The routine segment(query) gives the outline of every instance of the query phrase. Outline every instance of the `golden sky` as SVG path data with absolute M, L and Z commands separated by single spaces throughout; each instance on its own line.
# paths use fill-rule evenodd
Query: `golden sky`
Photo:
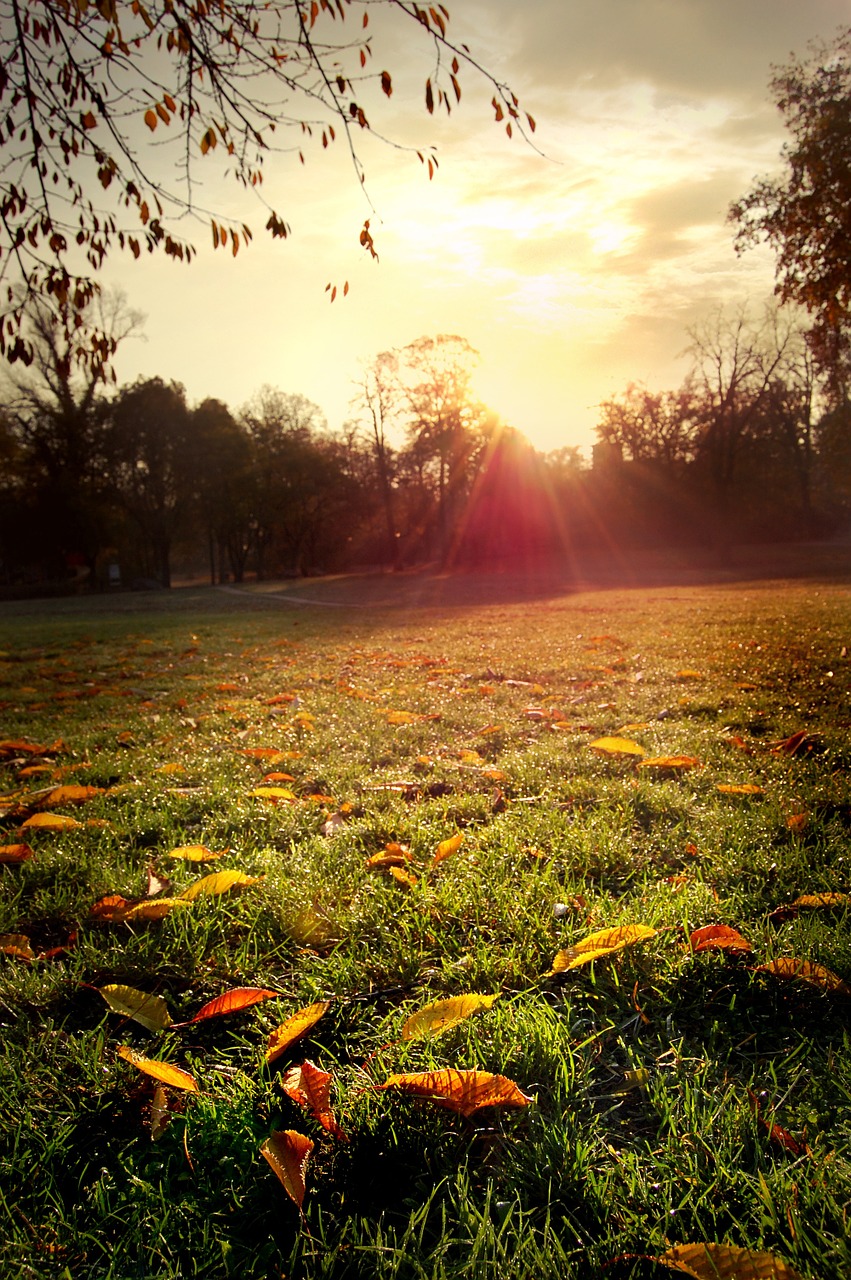
M 456 333 L 468 339 L 482 355 L 476 389 L 492 410 L 543 449 L 591 445 L 598 402 L 636 380 L 655 388 L 676 387 L 685 375 L 688 326 L 718 302 L 762 301 L 772 292 L 773 258 L 764 249 L 736 258 L 725 211 L 755 178 L 777 169 L 785 132 L 767 90 L 771 67 L 851 22 L 850 0 L 541 0 L 454 0 L 449 31 L 508 83 L 537 122 L 534 150 L 493 123 L 489 87 L 462 73 L 462 101 L 449 118 L 426 115 L 422 88 L 432 63 L 415 27 L 388 22 L 373 9 L 374 68 L 392 72 L 395 92 L 389 102 L 376 95 L 373 124 L 405 145 L 439 148 L 440 166 L 433 182 L 412 154 L 365 137 L 366 194 L 360 188 L 343 145 L 306 152 L 306 167 L 285 155 L 268 160 L 264 194 L 292 226 L 292 238 L 271 242 L 262 230 L 266 216 L 240 188 L 220 181 L 212 165 L 202 199 L 252 225 L 256 236 L 247 253 L 213 252 L 208 230 L 197 229 L 198 257 L 189 268 L 158 257 L 113 261 L 104 277 L 147 316 L 144 341 L 133 340 L 118 355 L 119 380 L 155 375 L 183 382 L 192 403 L 213 395 L 237 410 L 265 383 L 307 396 L 322 409 L 332 430 L 345 421 L 361 361 L 427 334 Z M 381 262 L 373 263 L 357 242 L 365 218 L 369 216 Z M 332 304 L 325 284 L 350 285 Z

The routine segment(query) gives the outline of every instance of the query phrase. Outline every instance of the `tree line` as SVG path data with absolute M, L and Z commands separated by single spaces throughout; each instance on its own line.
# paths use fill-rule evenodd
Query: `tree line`
M 805 327 L 773 305 L 757 318 L 744 307 L 715 311 L 689 333 L 691 367 L 680 388 L 657 392 L 635 384 L 600 405 L 591 464 L 573 447 L 542 453 L 475 399 L 471 385 L 477 352 L 458 335 L 429 336 L 375 357 L 362 371 L 344 427 L 332 433 L 319 407 L 300 395 L 265 386 L 238 413 L 212 397 L 190 406 L 182 385 L 149 377 L 118 388 L 67 358 L 65 328 L 48 308 L 33 302 L 28 310 L 34 365 L 8 382 L 0 424 L 3 499 L 0 510 L 0 582 L 7 590 L 170 586 L 175 569 L 221 582 L 380 566 L 394 570 L 417 565 L 500 567 L 569 562 L 583 556 L 650 546 L 691 547 L 725 560 L 736 541 L 821 538 L 844 530 L 851 516 L 851 410 L 813 358 Z M 103 294 L 98 322 L 120 344 L 142 323 L 121 297 Z

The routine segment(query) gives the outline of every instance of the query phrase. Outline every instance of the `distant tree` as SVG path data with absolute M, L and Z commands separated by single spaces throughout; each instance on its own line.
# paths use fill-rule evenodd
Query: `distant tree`
M 671 471 L 682 466 L 693 457 L 695 438 L 695 394 L 689 380 L 678 391 L 651 392 L 646 387 L 631 383 L 620 397 L 611 398 L 600 405 L 600 416 L 596 428 L 598 439 L 604 446 L 618 449 L 625 460 L 644 463 L 653 463 Z
M 246 565 L 254 546 L 256 485 L 250 438 L 245 430 L 235 419 L 226 405 L 215 399 L 206 399 L 192 411 L 190 432 L 195 459 L 194 490 L 207 542 L 211 583 L 226 581 L 227 565 L 236 583 L 243 581 Z
M 397 570 L 400 563 L 400 532 L 396 526 L 393 484 L 393 451 L 388 436 L 393 426 L 398 426 L 403 403 L 402 390 L 399 378 L 399 357 L 397 352 L 388 351 L 378 354 L 364 369 L 353 400 L 353 408 L 364 428 L 373 462 L 384 519 L 386 539 L 385 561 Z
M 147 576 L 158 579 L 163 587 L 171 586 L 171 552 L 176 536 L 191 512 L 195 477 L 199 461 L 191 428 L 191 419 L 182 385 L 155 378 L 138 381 L 122 390 L 109 407 L 107 455 L 110 469 L 110 482 L 117 502 L 134 524 L 140 536 L 142 566 Z
M 730 217 L 737 227 L 735 242 L 740 251 L 765 239 L 776 252 L 777 291 L 782 301 L 799 303 L 812 317 L 811 344 L 821 370 L 828 375 L 834 399 L 847 397 L 851 366 L 851 28 L 846 28 L 833 43 L 812 46 L 808 59 L 795 59 L 773 71 L 771 90 L 791 137 L 782 150 L 785 169 L 781 177 L 759 179 L 750 191 L 731 207 Z
M 0 349 L 11 360 L 31 361 L 35 352 L 22 324 L 27 300 L 36 295 L 59 312 L 72 312 L 93 322 L 78 328 L 72 358 L 102 374 L 115 351 L 109 334 L 86 311 L 97 290 L 96 275 L 116 248 L 134 256 L 158 250 L 185 263 L 197 253 L 179 225 L 187 214 L 212 234 L 214 247 L 229 247 L 234 255 L 252 239 L 249 226 L 231 213 L 210 209 L 201 193 L 200 164 L 221 161 L 223 170 L 259 199 L 271 237 L 287 237 L 290 229 L 283 215 L 265 203 L 263 181 L 265 162 L 272 154 L 287 153 L 303 163 L 308 145 L 329 147 L 339 135 L 350 152 L 357 184 L 365 181 L 357 141 L 393 91 L 391 70 L 371 68 L 372 46 L 368 28 L 376 17 L 409 33 L 403 67 L 407 72 L 412 39 L 433 52 L 434 64 L 425 82 L 425 111 L 451 107 L 460 99 L 462 66 L 484 78 L 492 89 L 494 114 L 510 135 L 535 129 L 510 90 L 484 69 L 465 45 L 451 41 L 446 7 L 424 7 L 402 0 L 245 0 L 145 0 L 0 0 L 0 272 L 9 290 L 0 320 Z M 362 247 L 376 257 L 368 220 L 359 233 Z M 413 152 L 432 175 L 438 163 L 433 152 Z

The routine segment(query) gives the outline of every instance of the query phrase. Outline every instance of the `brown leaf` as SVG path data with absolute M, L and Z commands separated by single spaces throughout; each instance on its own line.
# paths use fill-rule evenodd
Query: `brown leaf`
M 803 1280 L 800 1274 L 786 1262 L 773 1254 L 748 1250 L 728 1245 L 699 1243 L 675 1245 L 655 1261 L 672 1270 L 683 1272 L 699 1280 Z
M 286 1052 L 289 1047 L 303 1036 L 315 1025 L 328 1009 L 330 1002 L 320 1001 L 300 1009 L 272 1032 L 268 1038 L 266 1062 L 271 1063 Z
M 812 962 L 794 957 L 782 957 L 756 967 L 754 972 L 765 972 L 782 979 L 791 979 L 796 978 L 829 992 L 845 995 L 851 995 L 851 988 L 841 978 L 825 967 Z
M 314 1147 L 314 1142 L 294 1130 L 274 1131 L 259 1150 L 276 1174 L 287 1193 L 301 1210 L 305 1193 L 305 1173 L 307 1161 Z
M 151 1106 L 150 1121 L 150 1132 L 152 1141 L 158 1141 L 165 1131 L 170 1121 L 170 1115 L 166 1090 L 161 1084 L 156 1086 Z
M 179 1025 L 190 1025 L 206 1019 L 231 1013 L 244 1009 L 268 999 L 276 998 L 281 994 L 273 990 L 249 987 L 238 987 L 226 992 L 203 1005 L 187 1024 Z
M 146 1058 L 128 1046 L 120 1046 L 117 1051 L 120 1057 L 146 1074 L 172 1087 L 181 1089 L 191 1092 L 198 1092 L 198 1086 L 193 1076 L 183 1070 L 168 1063 L 153 1059 Z
M 0 953 L 6 954 L 19 959 L 30 961 L 36 957 L 32 949 L 29 936 L 21 934 L 2 934 L 0 938 Z
M 727 951 L 752 951 L 752 946 L 743 936 L 729 926 L 723 925 L 707 925 L 694 930 L 691 934 L 689 939 L 692 950 L 697 953 L 710 949 L 719 949 Z
M 285 1093 L 300 1105 L 306 1107 L 317 1121 L 338 1140 L 348 1141 L 347 1136 L 336 1122 L 330 1103 L 331 1074 L 322 1070 L 308 1060 L 291 1068 L 281 1078 L 280 1084 Z
M 522 1093 L 516 1084 L 506 1077 L 482 1071 L 447 1068 L 430 1072 L 391 1075 L 383 1084 L 375 1086 L 377 1090 L 394 1089 L 428 1100 L 456 1111 L 468 1118 L 485 1106 L 504 1106 L 523 1107 L 529 1105 L 533 1099 Z

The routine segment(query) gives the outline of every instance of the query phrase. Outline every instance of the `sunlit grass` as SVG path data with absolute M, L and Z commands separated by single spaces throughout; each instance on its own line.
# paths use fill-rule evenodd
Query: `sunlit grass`
M 261 600 L 179 595 L 148 612 L 8 618 L 0 624 L 3 736 L 51 748 L 42 756 L 11 749 L 3 769 L 4 844 L 13 842 L 38 790 L 63 781 L 99 785 L 105 793 L 62 810 L 87 825 L 66 833 L 32 833 L 33 859 L 1 868 L 0 933 L 28 935 L 36 954 L 68 944 L 66 952 L 30 963 L 1 957 L 4 1274 L 42 1277 L 320 1276 L 574 1278 L 644 1276 L 669 1243 L 714 1240 L 776 1252 L 814 1280 L 847 1275 L 851 1144 L 848 997 L 753 970 L 774 957 L 805 957 L 851 982 L 848 905 L 771 920 L 772 911 L 803 893 L 849 892 L 848 608 L 842 589 L 806 584 L 577 594 L 420 610 L 276 611 Z M 485 1108 L 472 1118 L 369 1088 L 393 1072 L 437 1070 L 448 1065 L 506 1074 L 536 1101 L 518 1112 Z M 108 1011 L 96 987 L 118 982 L 163 996 L 176 1023 L 234 986 L 269 986 L 279 997 L 231 1015 L 154 1035 Z M 104 894 L 145 899 L 149 867 L 173 897 L 223 867 L 264 878 L 243 890 L 201 899 L 155 923 L 97 923 L 89 911 Z M 178 1099 L 166 1134 L 153 1144 L 148 1126 L 154 1083 L 115 1055 L 121 1043 L 194 1072 L 202 1094 Z M 278 1088 L 280 1070 L 307 1057 L 334 1074 L 334 1114 L 351 1141 L 338 1144 Z M 302 1220 L 258 1152 L 269 1132 L 294 1128 L 314 1139 Z M 556 952 L 596 930 L 639 922 L 659 930 L 653 939 L 559 978 L 548 977 Z M 427 1002 L 466 992 L 501 993 L 495 1006 L 437 1037 L 399 1042 L 404 1019 Z M 615 733 L 638 742 L 649 755 L 693 755 L 698 767 L 659 775 L 589 749 L 595 738 Z M 297 1008 L 329 999 L 324 1018 L 273 1068 L 263 1063 L 268 1034 Z M 729 923 L 752 943 L 752 955 L 691 954 L 687 934 L 707 923 Z M 391 841 L 408 847 L 411 885 L 364 865 Z M 277 771 L 298 799 L 274 804 L 250 793 Z M 223 855 L 207 864 L 169 858 L 170 850 L 191 843 Z M 800 1144 L 797 1153 L 770 1137 L 767 1116 Z M 438 843 L 461 832 L 458 851 L 434 865 Z M 794 755 L 779 745 L 800 729 L 809 737 Z M 752 796 L 720 793 L 718 784 L 759 786 Z M 281 751 L 277 761 L 246 754 L 259 746 Z

